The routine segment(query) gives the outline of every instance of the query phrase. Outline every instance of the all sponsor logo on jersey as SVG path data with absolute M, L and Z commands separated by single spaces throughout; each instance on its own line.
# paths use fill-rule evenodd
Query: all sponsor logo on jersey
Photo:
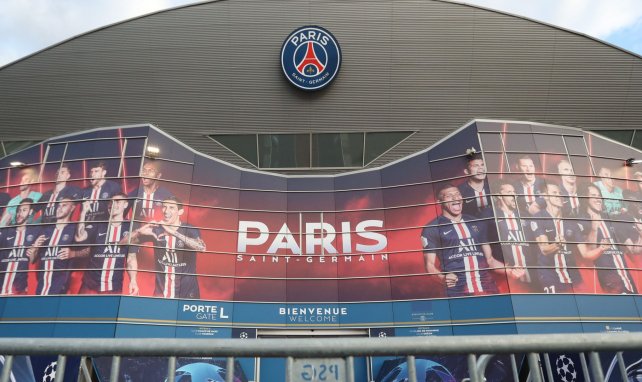
M 285 76 L 292 84 L 301 89 L 311 91 L 321 89 L 330 84 L 339 71 L 341 60 L 341 52 L 337 40 L 326 29 L 316 26 L 305 26 L 297 29 L 288 36 L 281 49 L 281 65 Z

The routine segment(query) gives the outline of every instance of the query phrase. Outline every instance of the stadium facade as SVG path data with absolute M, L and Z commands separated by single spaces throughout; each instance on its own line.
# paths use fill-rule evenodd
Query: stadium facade
M 642 138 L 636 131 L 642 118 L 642 58 L 589 37 L 518 17 L 446 0 L 319 2 L 227 0 L 205 2 L 148 15 L 87 33 L 0 68 L 0 136 L 6 156 L 1 160 L 0 179 L 4 179 L 1 226 L 2 336 L 95 337 L 259 338 L 302 336 L 405 336 L 636 331 L 642 330 L 642 167 L 634 162 L 642 157 Z M 241 360 L 247 380 L 282 380 L 283 360 Z M 360 359 L 357 380 L 382 380 L 398 360 Z M 430 360 L 444 365 L 457 380 L 466 375 L 457 359 Z M 492 370 L 498 380 L 507 372 L 500 359 Z

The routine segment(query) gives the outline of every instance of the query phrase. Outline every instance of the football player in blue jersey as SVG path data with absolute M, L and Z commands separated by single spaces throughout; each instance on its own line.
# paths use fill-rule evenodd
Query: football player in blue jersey
M 205 244 L 201 238 L 199 230 L 181 220 L 184 210 L 182 203 L 173 196 L 163 201 L 162 206 L 163 219 L 159 222 L 152 222 L 144 225 L 133 232 L 131 237 L 132 243 L 152 242 L 154 245 L 156 280 L 154 295 L 169 298 L 183 298 L 198 299 L 200 295 L 196 274 L 196 253 L 206 250 Z
M 459 186 L 460 193 L 464 199 L 463 212 L 464 215 L 470 215 L 479 218 L 487 218 L 492 217 L 490 194 L 490 190 L 486 180 L 486 168 L 483 159 L 478 153 L 477 155 L 472 155 L 467 158 L 467 165 L 463 172 L 469 177 L 466 181 Z
M 16 211 L 16 225 L 11 227 L 5 228 L 0 236 L 0 269 L 3 271 L 0 274 L 0 282 L 2 286 L 0 294 L 5 295 L 23 295 L 27 293 L 28 267 L 30 259 L 27 255 L 27 249 L 32 246 L 39 233 L 39 227 L 32 225 L 27 225 L 27 221 L 33 213 L 33 200 L 26 198 L 21 200 Z
M 106 179 L 107 169 L 105 162 L 100 161 L 91 165 L 90 172 L 90 186 L 84 189 L 82 196 L 83 200 L 91 202 L 91 209 L 87 212 L 86 221 L 107 221 L 109 218 L 108 206 L 110 198 L 115 194 L 121 192 L 121 187 L 114 181 Z
M 162 201 L 168 199 L 174 195 L 164 187 L 160 186 L 159 181 L 162 175 L 160 162 L 157 160 L 147 160 L 142 168 L 141 175 L 141 182 L 142 186 L 132 191 L 129 195 L 132 199 L 137 198 L 134 219 L 147 221 L 154 220 L 162 220 Z M 131 205 L 128 210 L 132 207 Z
M 538 275 L 543 293 L 573 293 L 575 288 L 581 280 L 581 276 L 575 264 L 575 256 L 585 254 L 585 247 L 583 243 L 582 228 L 575 220 L 567 219 L 563 214 L 564 203 L 560 188 L 557 184 L 550 183 L 546 184 L 546 192 L 543 197 L 546 203 L 546 208 L 534 215 L 530 222 L 531 229 L 538 244 Z
M 536 214 L 545 208 L 546 204 L 541 195 L 545 189 L 545 181 L 535 176 L 535 165 L 533 159 L 528 155 L 523 155 L 518 158 L 517 164 L 517 168 L 521 175 L 520 180 L 513 185 L 518 196 L 518 205 L 521 215 L 524 217 Z
M 495 196 L 497 210 L 496 214 L 496 218 L 499 237 L 504 254 L 504 260 L 507 265 L 524 269 L 524 275 L 518 279 L 519 283 L 511 283 L 511 290 L 514 292 L 525 292 L 530 290 L 532 280 L 528 267 L 532 265 L 530 257 L 530 245 L 526 235 L 527 231 L 524 230 L 525 222 L 520 216 L 517 206 L 515 191 L 513 185 L 509 183 L 501 183 L 499 186 L 499 195 Z
M 137 260 L 136 247 L 127 245 L 130 229 L 130 223 L 124 220 L 124 212 L 128 205 L 125 193 L 118 193 L 112 196 L 108 207 L 110 214 L 109 222 L 86 222 L 87 213 L 91 210 L 91 201 L 84 201 L 75 237 L 78 244 L 91 244 L 89 254 L 90 258 L 88 268 L 84 273 L 80 294 L 122 294 L 124 271 L 126 268 L 129 276 L 129 295 L 138 295 L 137 274 Z
M 491 269 L 504 275 L 504 264 L 493 257 L 490 245 L 487 242 L 484 222 L 476 222 L 473 217 L 462 214 L 463 205 L 462 196 L 458 188 L 451 184 L 445 184 L 439 188 L 437 194 L 442 210 L 442 214 L 428 224 L 422 232 L 422 239 L 424 251 L 424 256 L 427 272 L 438 275 L 445 283 L 447 295 L 451 297 L 497 293 L 497 287 L 490 273 Z M 520 268 L 511 268 L 506 271 L 511 277 L 518 278 L 523 276 L 524 270 Z M 437 265 L 437 260 L 441 264 L 441 270 Z
M 573 167 L 569 161 L 564 159 L 557 164 L 558 172 L 561 176 L 560 190 L 561 195 L 564 196 L 564 202 L 563 215 L 566 217 L 574 217 L 578 215 L 580 211 L 580 205 L 577 190 L 577 179 L 574 173 Z
M 56 172 L 56 182 L 53 189 L 44 193 L 41 199 L 41 203 L 36 208 L 36 212 L 42 211 L 41 223 L 53 223 L 56 219 L 56 202 L 61 198 L 65 196 L 69 197 L 74 200 L 81 199 L 82 191 L 80 188 L 68 183 L 71 176 L 70 168 L 68 164 L 62 164 Z
M 628 294 L 637 293 L 622 247 L 626 240 L 621 240 L 622 243 L 618 243 L 616 232 L 612 224 L 604 219 L 604 204 L 601 191 L 595 184 L 588 184 L 585 191 L 587 196 L 586 203 L 580 216 L 586 242 L 585 257 L 589 259 L 594 260 L 600 285 L 604 292 L 616 294 Z M 622 232 L 622 237 L 627 236 L 626 232 Z
M 68 197 L 63 197 L 59 201 L 56 207 L 56 220 L 55 224 L 45 226 L 34 243 L 27 251 L 30 258 L 37 260 L 39 264 L 37 277 L 38 281 L 36 293 L 40 295 L 65 294 L 68 290 L 70 274 L 70 259 L 74 256 L 70 247 L 74 244 L 75 231 L 75 227 L 71 222 L 71 217 L 75 209 L 75 201 Z

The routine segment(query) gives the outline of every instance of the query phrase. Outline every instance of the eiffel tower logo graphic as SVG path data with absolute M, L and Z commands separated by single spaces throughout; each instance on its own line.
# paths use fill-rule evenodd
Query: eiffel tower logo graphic
M 304 58 L 297 64 L 296 68 L 298 72 L 304 75 L 309 76 L 313 76 L 321 72 L 325 69 L 325 65 L 319 60 L 314 49 L 314 43 L 310 41 L 306 45 L 306 52 Z

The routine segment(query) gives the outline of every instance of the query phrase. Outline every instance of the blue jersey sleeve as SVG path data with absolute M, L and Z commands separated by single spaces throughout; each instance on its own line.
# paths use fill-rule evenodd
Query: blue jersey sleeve
M 441 244 L 439 238 L 439 231 L 437 226 L 428 226 L 423 229 L 421 237 L 423 249 L 427 251 L 431 251 L 441 247 Z

